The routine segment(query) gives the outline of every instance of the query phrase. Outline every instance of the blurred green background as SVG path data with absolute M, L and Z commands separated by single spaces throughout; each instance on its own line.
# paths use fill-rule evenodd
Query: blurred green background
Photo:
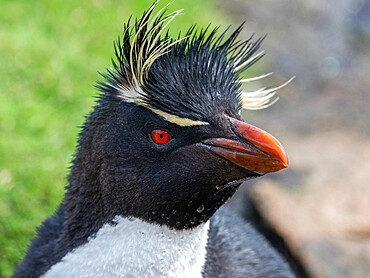
M 90 111 L 97 93 L 93 86 L 97 80 L 102 80 L 97 71 L 103 72 L 110 63 L 113 52 L 113 42 L 122 31 L 123 24 L 131 14 L 138 17 L 151 5 L 151 1 L 118 0 L 74 1 L 51 1 L 45 0 L 33 1 L 23 0 L 9 1 L 1 0 L 0 5 L 0 160 L 0 277 L 8 277 L 17 263 L 23 256 L 30 239 L 35 236 L 35 229 L 47 217 L 53 213 L 63 196 L 69 164 L 72 158 L 80 125 L 84 123 L 84 116 Z M 169 11 L 185 8 L 183 14 L 174 20 L 171 26 L 172 33 L 177 34 L 179 30 L 185 31 L 194 22 L 204 27 L 211 22 L 223 23 L 227 21 L 222 13 L 213 6 L 212 1 L 178 0 L 169 6 Z M 161 1 L 158 7 L 163 7 L 168 1 Z

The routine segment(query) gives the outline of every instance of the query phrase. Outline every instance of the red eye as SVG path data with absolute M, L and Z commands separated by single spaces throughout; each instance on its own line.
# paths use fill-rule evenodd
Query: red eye
M 167 132 L 163 130 L 153 130 L 151 133 L 151 137 L 154 142 L 155 143 L 159 145 L 163 145 L 168 143 L 171 139 L 171 135 Z

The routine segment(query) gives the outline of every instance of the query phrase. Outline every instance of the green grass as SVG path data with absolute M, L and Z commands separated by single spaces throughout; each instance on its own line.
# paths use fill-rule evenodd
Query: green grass
M 93 96 L 97 94 L 93 87 L 94 82 L 101 79 L 97 73 L 110 64 L 110 59 L 113 54 L 112 42 L 121 33 L 123 24 L 131 13 L 138 17 L 149 5 L 150 1 L 115 1 L 111 0 L 77 1 L 68 0 L 62 1 L 39 0 L 35 1 L 22 0 L 12 1 L 1 0 L 0 5 L 0 172 L 0 277 L 8 277 L 17 263 L 23 256 L 30 239 L 35 236 L 35 229 L 46 218 L 52 214 L 63 197 L 66 176 L 76 143 L 78 128 L 84 121 L 84 117 L 90 110 L 94 102 Z M 169 11 L 185 8 L 184 14 L 176 19 L 171 26 L 175 34 L 180 30 L 185 31 L 193 23 L 204 26 L 213 21 L 219 24 L 227 22 L 211 1 L 178 0 L 170 6 Z M 163 6 L 168 2 L 163 0 L 159 6 Z

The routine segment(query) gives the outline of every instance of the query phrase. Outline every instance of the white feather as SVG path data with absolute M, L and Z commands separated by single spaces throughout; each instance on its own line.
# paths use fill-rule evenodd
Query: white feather
M 186 278 L 200 278 L 205 261 L 206 253 L 206 246 L 208 237 L 209 221 L 191 230 L 176 231 L 163 226 L 147 223 L 137 219 L 129 219 L 118 216 L 115 219 L 116 225 L 106 224 L 97 232 L 96 236 L 89 239 L 87 243 L 66 254 L 60 262 L 55 265 L 42 277 L 46 278 L 67 277 L 127 277 Z
M 266 108 L 270 106 L 276 102 L 279 98 L 278 97 L 274 98 L 275 94 L 276 96 L 276 91 L 282 88 L 291 82 L 295 77 L 293 77 L 281 85 L 276 87 L 270 88 L 262 88 L 256 91 L 242 91 L 241 94 L 242 107 L 245 109 L 252 110 L 257 110 Z M 265 76 L 259 78 L 259 79 L 264 77 L 267 75 L 263 75 Z

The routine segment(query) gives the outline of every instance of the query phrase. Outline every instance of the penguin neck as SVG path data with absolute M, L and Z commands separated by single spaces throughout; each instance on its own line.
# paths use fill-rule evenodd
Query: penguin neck
M 107 208 L 102 195 L 98 177 L 99 171 L 99 166 L 92 164 L 95 170 L 93 171 L 89 168 L 81 166 L 81 162 L 78 155 L 77 156 L 72 167 L 70 176 L 68 178 L 69 184 L 63 201 L 64 211 L 64 215 L 63 232 L 61 236 L 60 243 L 63 255 L 69 252 L 73 249 L 83 244 L 101 228 L 105 223 L 109 223 L 114 217 Z
M 118 273 L 123 277 L 202 277 L 202 270 L 205 263 L 209 221 L 192 229 L 182 230 L 176 230 L 163 226 L 148 223 L 138 219 L 116 216 L 111 223 L 104 224 L 94 236 L 89 238 L 87 242 L 81 246 L 66 254 L 62 260 L 54 266 L 46 273 L 45 277 L 63 277 L 67 273 L 75 278 L 89 273 L 96 277 L 103 277 L 109 274 Z

